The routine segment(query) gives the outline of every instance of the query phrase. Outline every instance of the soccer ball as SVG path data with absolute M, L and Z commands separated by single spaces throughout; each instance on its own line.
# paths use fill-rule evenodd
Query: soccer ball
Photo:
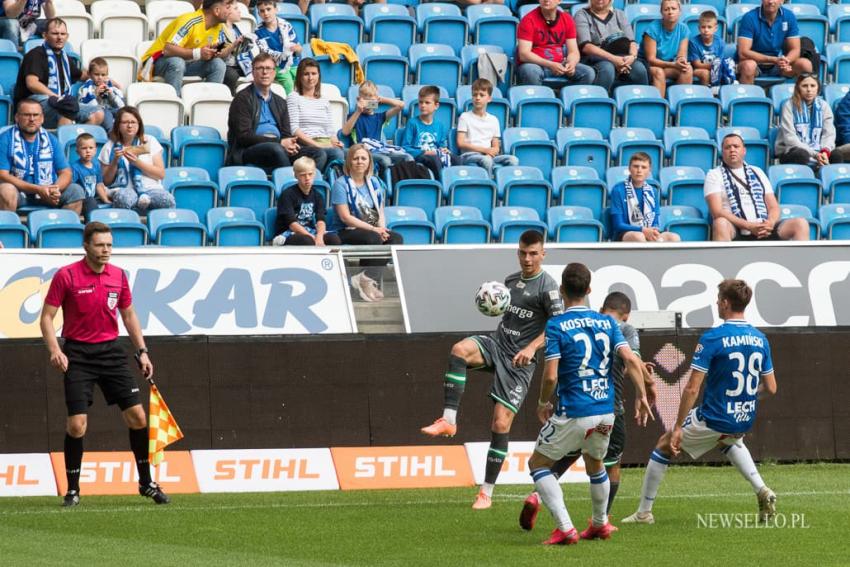
M 475 298 L 475 302 L 478 309 L 483 315 L 493 317 L 502 315 L 507 310 L 510 305 L 511 297 L 509 289 L 503 284 L 497 281 L 490 281 L 482 284 L 477 291 Z

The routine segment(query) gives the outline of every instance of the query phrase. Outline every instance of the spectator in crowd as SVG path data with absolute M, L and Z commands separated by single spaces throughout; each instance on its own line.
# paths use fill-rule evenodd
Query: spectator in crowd
M 688 59 L 693 68 L 693 74 L 700 83 L 706 86 L 718 87 L 724 84 L 731 84 L 736 80 L 734 59 L 724 57 L 725 49 L 725 43 L 718 31 L 718 19 L 716 13 L 711 10 L 706 10 L 700 14 L 698 21 L 698 32 L 690 40 L 688 50 Z
M 286 245 L 331 246 L 342 244 L 338 234 L 326 231 L 326 208 L 325 195 L 314 190 L 313 185 L 317 171 L 314 161 L 308 157 L 303 157 L 296 160 L 292 167 L 297 183 L 283 191 L 278 201 L 273 245 L 277 246 Z
M 604 87 L 611 93 L 616 86 L 631 84 L 648 84 L 648 77 L 646 67 L 637 57 L 638 45 L 635 41 L 633 30 L 623 11 L 612 8 L 613 0 L 591 0 L 589 5 L 578 11 L 575 17 L 578 44 L 583 57 L 582 62 L 593 67 L 596 73 L 594 84 Z
M 663 98 L 666 93 L 666 87 L 668 79 L 678 84 L 689 85 L 693 83 L 693 69 L 688 59 L 689 31 L 686 25 L 680 22 L 681 10 L 680 0 L 662 0 L 660 8 L 662 16 L 661 20 L 656 20 L 651 23 L 642 38 L 640 56 L 648 63 L 651 84 L 658 89 Z
M 373 81 L 365 81 L 358 87 L 358 96 L 355 109 L 349 116 L 341 130 L 344 136 L 350 136 L 353 142 L 364 144 L 369 148 L 380 175 L 396 163 L 403 161 L 414 161 L 412 157 L 401 148 L 386 143 L 382 132 L 383 128 L 390 119 L 398 115 L 404 108 L 404 101 L 379 96 L 377 87 Z M 391 106 L 388 110 L 380 112 L 376 111 L 382 103 Z
M 252 61 L 253 84 L 237 93 L 230 105 L 228 123 L 228 150 L 227 163 L 231 165 L 254 165 L 262 168 L 269 176 L 277 168 L 290 166 L 297 157 L 304 155 L 324 164 L 325 157 L 320 148 L 299 145 L 291 127 L 286 100 L 274 93 L 271 89 L 275 74 L 275 62 L 268 53 L 260 53 Z
M 441 168 L 458 164 L 458 158 L 448 150 L 448 133 L 443 123 L 435 119 L 435 114 L 439 106 L 440 93 L 438 87 L 430 85 L 421 88 L 418 94 L 418 116 L 409 119 L 406 126 L 402 142 L 402 146 L 407 153 L 414 157 L 415 161 L 424 165 L 433 173 L 435 179 L 441 179 Z
M 737 74 L 741 84 L 753 84 L 757 76 L 776 77 L 794 77 L 802 73 L 812 72 L 812 64 L 808 59 L 801 57 L 801 37 L 796 18 L 792 11 L 782 7 L 782 0 L 762 0 L 760 7 L 750 11 L 739 20 L 737 46 L 738 63 Z
M 23 99 L 17 103 L 14 126 L 0 134 L 0 210 L 15 211 L 20 205 L 41 206 L 70 209 L 79 215 L 84 197 L 84 189 L 72 181 L 72 173 L 64 153 L 56 137 L 43 128 L 44 116 L 41 104 L 31 99 Z
M 834 118 L 834 124 L 836 131 L 836 149 L 833 151 L 839 154 L 839 158 L 844 162 L 850 162 L 850 91 L 839 101 L 835 109 Z
M 489 102 L 492 100 L 493 85 L 489 80 L 480 78 L 471 85 L 473 109 L 469 111 L 463 112 L 458 119 L 456 144 L 461 153 L 460 158 L 461 164 L 484 167 L 492 178 L 494 166 L 515 166 L 519 165 L 518 157 L 511 155 L 501 154 L 501 133 L 500 124 L 497 117 L 487 112 Z
M 651 172 L 651 157 L 643 152 L 637 152 L 631 156 L 629 163 L 629 176 L 622 182 L 618 183 L 612 187 L 610 195 L 613 241 L 634 242 L 677 242 L 681 239 L 676 233 L 659 231 L 660 209 L 660 196 L 652 185 L 646 182 Z
M 321 73 L 317 61 L 311 58 L 304 58 L 298 65 L 294 86 L 295 90 L 286 100 L 292 129 L 299 144 L 319 148 L 323 154 L 322 158 L 316 160 L 317 166 L 324 173 L 333 162 L 343 163 L 345 157 L 342 143 L 338 140 L 332 121 L 329 100 L 321 98 Z
M 355 144 L 350 148 L 346 158 L 344 169 L 345 175 L 339 177 L 333 186 L 331 203 L 334 209 L 334 221 L 330 228 L 338 234 L 342 243 L 349 245 L 395 245 L 404 243 L 402 236 L 386 227 L 383 189 L 377 177 L 373 176 L 372 154 L 363 144 Z M 360 263 L 367 268 L 350 278 L 352 286 L 364 301 L 380 301 L 384 296 L 377 283 L 381 278 L 382 270 L 389 260 L 383 259 L 363 259 Z
M 97 151 L 97 145 L 94 136 L 88 133 L 83 133 L 76 138 L 75 145 L 78 158 L 71 164 L 72 174 L 72 182 L 83 188 L 85 196 L 82 207 L 82 215 L 88 219 L 90 212 L 97 209 L 99 203 L 111 204 L 111 200 L 108 195 L 107 189 L 103 182 L 102 170 L 99 163 L 95 158 Z
M 792 97 L 782 104 L 780 127 L 775 148 L 780 163 L 790 163 L 807 165 L 816 170 L 830 163 L 841 163 L 844 157 L 835 148 L 836 132 L 832 110 L 827 102 L 819 96 L 820 84 L 817 78 L 810 74 L 802 74 L 797 77 Z
M 303 48 L 298 42 L 294 28 L 284 19 L 277 17 L 277 4 L 275 0 L 258 0 L 257 9 L 261 20 L 256 30 L 260 48 L 264 52 L 268 53 L 273 57 L 277 67 L 275 81 L 283 87 L 287 95 L 292 92 L 297 68 L 298 58 Z
M 223 82 L 231 91 L 231 94 L 235 95 L 238 84 L 239 78 L 245 75 L 239 61 L 236 56 L 246 38 L 244 33 L 237 24 L 241 21 L 242 13 L 239 8 L 239 2 L 233 2 L 229 7 L 227 18 L 222 28 L 219 41 L 219 45 L 223 45 L 222 53 L 225 64 L 225 71 Z
M 707 172 L 704 188 L 704 194 L 713 223 L 712 240 L 719 241 L 744 240 L 748 241 L 767 240 L 809 240 L 809 223 L 803 218 L 792 218 L 779 221 L 780 209 L 771 185 L 763 170 L 745 162 L 746 150 L 743 139 L 737 134 L 728 134 L 723 139 L 721 165 Z
M 87 78 L 74 59 L 69 58 L 64 48 L 68 35 L 66 23 L 58 17 L 47 21 L 45 34 L 46 38 L 43 45 L 32 49 L 25 55 L 18 73 L 14 94 L 16 104 L 24 98 L 33 98 L 42 105 L 44 116 L 44 127 L 53 129 L 60 125 L 76 122 L 85 122 L 91 124 L 101 124 L 104 119 L 104 113 L 97 103 L 80 105 L 71 94 L 71 86 L 75 81 Z
M 89 62 L 88 73 L 88 80 L 83 83 L 78 92 L 78 100 L 80 105 L 99 105 L 103 111 L 104 115 L 102 126 L 107 131 L 112 128 L 115 114 L 125 103 L 120 85 L 109 77 L 108 61 L 101 57 L 95 57 Z
M 231 6 L 235 0 L 203 0 L 202 9 L 179 16 L 165 28 L 142 57 L 141 61 L 143 69 L 140 74 L 148 80 L 153 80 L 153 76 L 161 77 L 164 81 L 174 87 L 180 97 L 184 75 L 199 76 L 206 82 L 215 83 L 223 83 L 226 70 L 225 60 L 231 51 L 221 41 L 224 25 L 231 12 Z
M 39 19 L 43 10 L 44 15 L 48 20 L 56 17 L 56 9 L 52 0 L 3 0 L 0 4 L 0 38 L 9 40 L 16 44 L 22 43 L 31 37 L 41 32 L 38 25 L 45 21 Z
M 102 168 L 104 181 L 110 189 L 110 197 L 115 208 L 134 209 L 141 213 L 154 209 L 165 208 L 172 208 L 176 206 L 173 195 L 164 189 L 162 183 L 165 173 L 162 147 L 155 137 L 145 134 L 143 122 L 138 110 L 131 106 L 125 106 L 117 112 L 114 125 L 109 134 L 109 140 L 100 151 L 99 160 Z
M 581 57 L 576 39 L 576 26 L 572 17 L 566 11 L 559 9 L 559 0 L 539 0 L 539 6 L 523 17 L 517 30 L 517 58 L 520 64 L 517 69 L 517 84 L 542 85 L 545 79 L 560 79 L 561 85 L 593 83 L 596 72 L 590 67 L 579 62 Z

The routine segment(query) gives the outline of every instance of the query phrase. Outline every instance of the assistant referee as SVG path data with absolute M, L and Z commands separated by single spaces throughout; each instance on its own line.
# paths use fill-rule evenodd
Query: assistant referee
M 84 232 L 85 258 L 59 269 L 53 278 L 43 306 L 40 322 L 43 339 L 49 351 L 51 364 L 64 372 L 65 397 L 68 414 L 64 444 L 64 452 L 68 490 L 61 504 L 67 508 L 80 503 L 79 482 L 88 407 L 92 405 L 95 383 L 99 386 L 108 405 L 118 404 L 129 430 L 130 445 L 137 464 L 140 495 L 151 498 L 158 504 L 166 504 L 171 500 L 151 478 L 148 456 L 148 432 L 145 412 L 140 402 L 138 385 L 129 368 L 126 353 L 117 340 L 118 332 L 117 309 L 134 346 L 141 371 L 146 378 L 152 377 L 153 370 L 139 322 L 132 305 L 132 299 L 125 271 L 109 263 L 113 239 L 109 226 L 98 221 L 86 224 Z M 59 346 L 53 322 L 59 307 L 63 309 L 64 322 L 62 332 L 64 347 Z

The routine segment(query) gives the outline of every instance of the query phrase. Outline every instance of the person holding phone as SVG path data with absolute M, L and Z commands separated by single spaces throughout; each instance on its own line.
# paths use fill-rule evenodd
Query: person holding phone
M 62 503 L 63 507 L 74 507 L 80 504 L 80 475 L 83 453 L 83 440 L 87 427 L 87 410 L 92 405 L 95 383 L 99 387 L 109 405 L 117 404 L 129 429 L 130 444 L 138 470 L 139 494 L 159 504 L 167 504 L 171 500 L 151 478 L 148 452 L 149 439 L 147 419 L 139 397 L 139 387 L 129 368 L 124 347 L 117 341 L 119 313 L 135 350 L 135 357 L 145 379 L 153 378 L 153 368 L 137 316 L 132 305 L 132 298 L 126 273 L 120 268 L 109 263 L 113 241 L 110 226 L 99 222 L 91 222 L 86 225 L 83 236 L 84 258 L 59 269 L 53 277 L 40 317 L 41 333 L 49 353 L 51 365 L 63 372 L 66 407 L 68 412 L 64 445 L 64 456 L 68 488 Z M 62 335 L 65 344 L 60 347 L 54 326 L 54 320 L 60 306 L 63 312 Z

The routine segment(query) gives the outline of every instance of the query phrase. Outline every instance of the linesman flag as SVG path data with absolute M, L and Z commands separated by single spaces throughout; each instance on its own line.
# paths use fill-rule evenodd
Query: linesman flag
M 183 438 L 183 434 L 155 384 L 151 383 L 150 388 L 149 423 L 149 463 L 156 466 L 163 460 L 165 447 Z

